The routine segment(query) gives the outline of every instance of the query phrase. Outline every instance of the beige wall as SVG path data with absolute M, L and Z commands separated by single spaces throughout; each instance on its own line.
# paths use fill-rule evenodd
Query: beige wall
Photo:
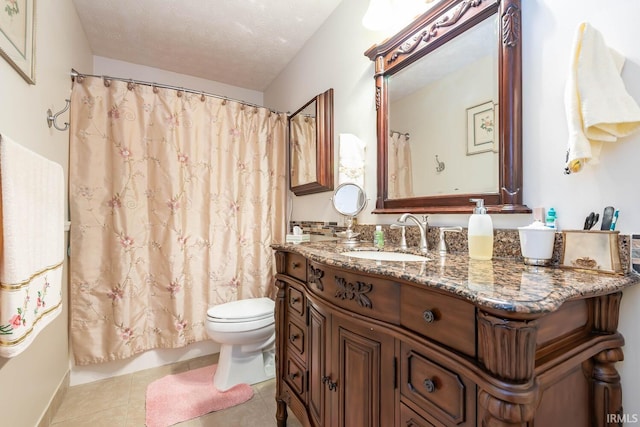
M 68 133 L 47 128 L 46 112 L 49 107 L 55 112 L 63 108 L 71 90 L 70 71 L 72 67 L 91 71 L 92 56 L 71 0 L 45 1 L 37 1 L 36 20 L 36 85 L 28 85 L 4 59 L 0 57 L 0 132 L 23 145 L 60 164 L 67 170 L 68 148 Z M 63 312 L 37 336 L 32 345 L 19 355 L 10 359 L 0 358 L 0 423 L 4 425 L 27 427 L 37 425 L 58 387 L 69 370 L 67 305 L 63 303 Z M 67 270 L 65 264 L 63 280 L 66 284 Z M 62 297 L 66 300 L 67 289 L 65 284 Z M 61 117 L 62 123 L 69 118 L 66 113 Z

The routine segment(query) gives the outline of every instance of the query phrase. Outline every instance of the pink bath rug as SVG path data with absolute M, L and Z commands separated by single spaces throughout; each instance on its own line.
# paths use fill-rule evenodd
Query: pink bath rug
M 217 390 L 213 384 L 213 378 L 217 365 L 209 366 L 181 373 L 166 376 L 149 384 L 146 391 L 146 427 L 166 427 L 184 421 L 201 416 L 207 413 L 224 409 L 243 403 L 252 398 L 254 392 L 251 386 L 247 384 L 239 384 L 224 392 Z

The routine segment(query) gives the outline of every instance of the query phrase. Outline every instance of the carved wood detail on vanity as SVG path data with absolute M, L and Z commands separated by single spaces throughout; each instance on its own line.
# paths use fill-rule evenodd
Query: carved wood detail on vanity
M 371 299 L 366 295 L 374 289 L 372 284 L 359 281 L 354 282 L 356 283 L 348 282 L 344 278 L 336 276 L 335 279 L 337 286 L 335 297 L 344 300 L 355 300 L 359 306 L 366 308 L 373 308 Z
M 593 311 L 594 316 L 593 325 L 594 330 L 609 333 L 615 333 L 618 327 L 619 312 L 622 293 L 618 292 L 618 293 L 600 296 L 593 299 L 594 306 Z
M 479 357 L 484 366 L 488 371 L 502 379 L 506 379 L 516 382 L 525 382 L 530 380 L 533 376 L 535 364 L 536 337 L 537 327 L 536 321 L 517 321 L 495 317 L 479 310 L 477 317 L 478 323 L 478 335 Z
M 314 268 L 310 263 L 309 265 L 308 280 L 309 284 L 315 285 L 320 291 L 324 291 L 324 287 L 322 283 L 322 279 L 324 276 L 324 271 L 318 268 Z
M 624 359 L 623 353 L 621 348 L 615 348 L 602 351 L 595 355 L 592 359 L 591 375 L 590 375 L 593 397 L 594 395 L 593 418 L 595 421 L 595 426 L 608 426 L 612 424 L 607 421 L 607 414 L 623 414 L 622 401 L 622 389 L 620 381 L 620 376 L 614 364 Z

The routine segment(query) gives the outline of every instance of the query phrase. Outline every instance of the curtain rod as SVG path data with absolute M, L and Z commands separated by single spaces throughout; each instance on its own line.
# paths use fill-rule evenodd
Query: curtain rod
M 78 77 L 95 77 L 110 80 L 115 80 L 161 88 L 181 91 L 200 95 L 204 95 L 220 99 L 229 100 L 227 101 L 237 102 L 244 105 L 259 108 L 265 108 L 274 113 L 279 114 L 283 114 L 282 112 L 270 109 L 266 107 L 244 101 L 210 93 L 171 85 L 143 81 L 139 80 L 114 77 L 103 75 L 97 75 L 80 73 L 72 68 L 71 74 L 72 80 Z

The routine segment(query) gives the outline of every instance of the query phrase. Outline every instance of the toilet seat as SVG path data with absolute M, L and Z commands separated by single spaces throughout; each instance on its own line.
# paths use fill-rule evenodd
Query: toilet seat
M 207 320 L 218 323 L 243 323 L 273 318 L 275 305 L 274 301 L 268 298 L 265 297 L 261 298 L 255 298 L 233 301 L 213 306 L 207 310 Z

